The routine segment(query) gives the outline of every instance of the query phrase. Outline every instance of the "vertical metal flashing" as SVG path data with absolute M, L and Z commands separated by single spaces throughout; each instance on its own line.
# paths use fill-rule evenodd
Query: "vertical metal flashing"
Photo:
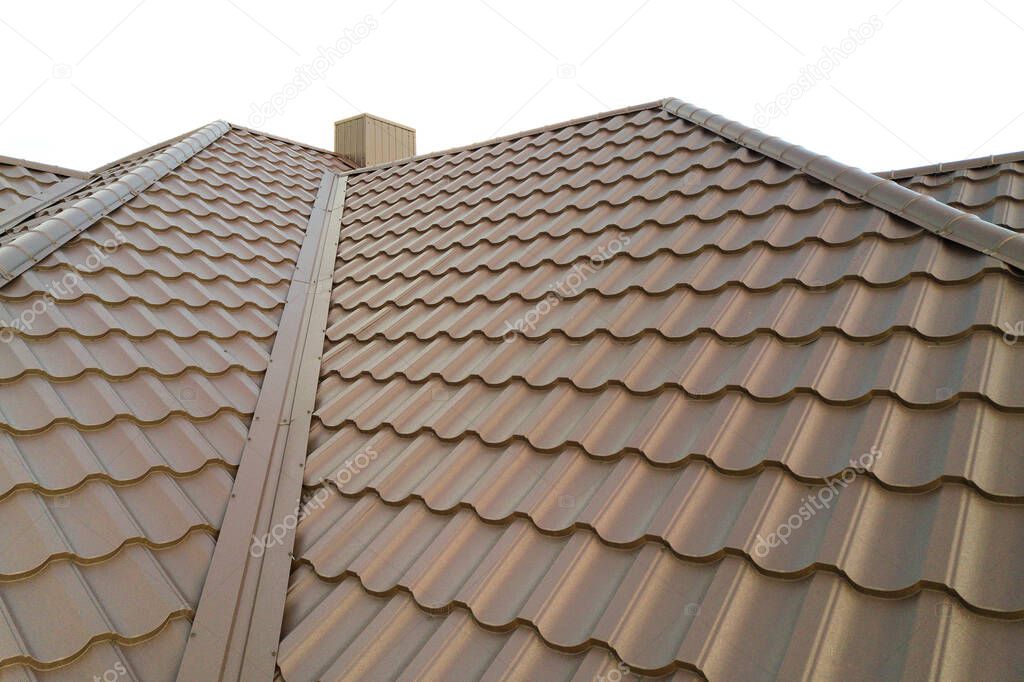
M 183 682 L 206 680 L 272 680 L 290 570 L 311 418 L 315 403 L 347 178 L 326 171 L 317 195 L 299 257 L 237 475 L 177 679 Z

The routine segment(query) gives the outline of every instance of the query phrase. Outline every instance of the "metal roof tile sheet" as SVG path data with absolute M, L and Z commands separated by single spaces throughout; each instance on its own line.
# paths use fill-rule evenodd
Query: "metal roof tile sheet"
M 883 177 L 888 177 L 908 188 L 969 213 L 976 215 L 987 221 L 1019 232 L 1024 230 L 1024 163 L 1018 154 L 1003 161 L 985 159 L 988 165 L 975 165 L 965 168 L 956 168 L 957 164 L 950 164 L 947 170 L 942 165 L 901 172 L 879 173 Z
M 1024 315 L 1024 282 L 1004 263 L 932 234 L 959 228 L 957 210 L 912 205 L 920 195 L 704 112 L 686 109 L 683 120 L 655 104 L 351 173 L 305 480 L 308 512 L 301 518 L 278 667 L 284 679 L 410 678 L 434 673 L 496 679 L 519 673 L 559 679 L 605 671 L 734 679 L 971 677 L 1019 672 L 1024 606 L 1018 596 L 1024 469 L 1006 465 L 1023 448 L 1024 395 L 1012 385 L 1020 363 L 1004 325 Z M 764 544 L 796 517 L 783 543 Z M 550 666 L 516 668 L 520 655 Z
M 7 532 L 0 533 L 0 602 L 6 630 L 0 636 L 0 678 L 60 679 L 99 675 L 116 665 L 137 679 L 174 679 L 232 486 L 319 179 L 335 160 L 224 126 L 223 134 L 199 151 L 193 146 L 173 169 L 160 162 L 186 138 L 131 157 L 99 171 L 96 182 L 17 227 L 12 248 L 44 237 L 60 215 L 90 220 L 92 206 L 114 209 L 0 291 L 3 343 L 0 353 L 0 514 Z M 114 207 L 124 194 L 95 187 L 119 188 L 137 176 L 150 184 L 129 187 L 135 196 Z
M 0 679 L 67 679 L 119 670 L 144 680 L 175 677 L 222 523 L 314 204 L 324 170 L 347 173 L 343 215 L 316 395 L 292 569 L 276 663 L 283 680 L 415 677 L 589 679 L 627 673 L 683 678 L 1012 678 L 1022 671 L 1024 468 L 1011 466 L 1024 444 L 1016 321 L 1024 318 L 1024 282 L 1015 269 L 1019 157 L 888 174 L 922 195 L 678 101 L 664 101 L 353 172 L 334 155 L 244 129 L 232 128 L 159 179 L 148 171 L 187 135 L 98 169 L 83 189 L 56 198 L 13 227 L 3 248 L 46 249 L 68 231 L 55 215 L 93 224 L 0 291 L 0 384 L 0 546 L 0 632 Z M 150 183 L 123 203 L 125 179 Z

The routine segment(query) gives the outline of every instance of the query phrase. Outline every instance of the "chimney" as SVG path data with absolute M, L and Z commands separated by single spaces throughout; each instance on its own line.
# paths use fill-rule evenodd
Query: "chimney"
M 335 152 L 345 157 L 361 167 L 394 161 L 415 155 L 415 129 L 369 114 L 361 114 L 335 122 Z

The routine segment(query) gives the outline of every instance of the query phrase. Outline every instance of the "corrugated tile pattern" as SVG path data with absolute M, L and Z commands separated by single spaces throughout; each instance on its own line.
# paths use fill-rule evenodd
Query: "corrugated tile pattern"
M 278 663 L 285 680 L 382 678 L 591 679 L 611 671 L 717 679 L 962 679 L 1019 677 L 1024 671 L 1024 605 L 1018 589 L 1024 574 L 1024 468 L 1014 463 L 1024 446 L 1024 353 L 1003 334 L 1006 321 L 1024 319 L 1024 280 L 998 260 L 974 253 L 653 106 L 597 117 L 469 148 L 353 173 L 349 179 L 325 351 L 305 477 L 306 493 Z
M 46 220 L 91 194 L 99 188 L 109 183 L 165 150 L 175 140 L 171 140 L 125 158 L 95 171 L 84 185 L 62 199 L 42 208 L 29 217 L 6 228 L 0 236 L 0 241 L 8 241 L 24 231 L 33 229 Z
M 30 166 L 11 163 L 0 162 L 0 212 L 47 189 L 66 177 L 53 171 L 37 169 Z
M 101 220 L 0 291 L 0 318 L 6 322 L 0 351 L 0 679 L 91 679 L 107 670 L 125 671 L 136 679 L 173 679 L 212 554 L 313 201 L 324 170 L 345 167 L 328 156 L 235 128 L 186 163 Z M 145 155 L 104 171 L 115 176 Z
M 904 177 L 892 177 L 895 181 L 902 185 L 996 224 L 1018 231 L 1024 231 L 1024 161 L 1016 160 L 955 170 L 927 173 L 920 173 Z

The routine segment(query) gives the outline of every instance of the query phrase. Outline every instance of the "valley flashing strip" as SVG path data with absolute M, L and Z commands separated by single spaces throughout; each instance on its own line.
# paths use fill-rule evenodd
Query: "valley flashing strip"
M 4 286 L 106 215 L 141 193 L 218 139 L 230 129 L 230 124 L 217 120 L 174 144 L 164 151 L 88 195 L 30 230 L 20 233 L 0 248 L 0 287 Z
M 311 419 L 315 404 L 347 178 L 328 171 L 324 174 L 309 221 L 251 426 L 177 680 L 272 680 L 274 673 L 286 594 L 290 574 L 296 524 L 287 521 L 296 514 L 300 499 Z
M 663 109 L 692 123 L 807 174 L 829 185 L 919 226 L 937 235 L 1000 260 L 1018 268 L 1024 268 L 1024 235 L 994 224 L 900 185 L 891 180 L 868 173 L 747 126 L 671 97 L 662 103 Z

